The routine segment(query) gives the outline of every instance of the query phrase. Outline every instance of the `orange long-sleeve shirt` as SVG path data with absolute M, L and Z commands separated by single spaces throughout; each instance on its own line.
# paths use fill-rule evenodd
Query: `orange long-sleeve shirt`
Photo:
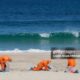
M 69 60 L 68 58 L 68 66 L 75 67 L 76 65 L 76 60 L 74 58 L 70 58 Z

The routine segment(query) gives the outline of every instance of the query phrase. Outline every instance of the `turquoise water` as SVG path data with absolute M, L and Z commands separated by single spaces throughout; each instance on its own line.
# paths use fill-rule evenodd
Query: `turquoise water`
M 22 22 L 12 21 L 0 22 L 0 50 L 12 50 L 17 48 L 18 49 L 24 50 L 33 49 L 49 50 L 50 50 L 52 46 L 53 47 L 61 48 L 70 47 L 74 47 L 78 49 L 80 49 L 80 31 L 79 33 L 80 28 L 79 25 L 80 27 L 80 22 L 78 21 L 56 21 L 52 20 L 48 21 L 43 20 L 45 21 L 28 21 Z

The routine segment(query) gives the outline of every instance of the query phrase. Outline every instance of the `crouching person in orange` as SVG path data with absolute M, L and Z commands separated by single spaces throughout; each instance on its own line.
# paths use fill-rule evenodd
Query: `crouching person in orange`
M 8 56 L 1 56 L 0 59 L 1 70 L 0 71 L 5 71 L 7 67 L 7 62 L 11 62 L 13 60 Z
M 43 60 L 39 62 L 36 67 L 35 66 L 32 70 L 36 71 L 45 70 L 46 71 L 50 69 L 51 68 L 47 65 L 52 61 L 50 60 Z
M 72 57 L 69 57 L 67 60 L 68 65 L 67 63 L 68 69 L 68 71 L 72 73 L 78 73 L 78 70 L 75 69 L 76 65 L 76 59 Z

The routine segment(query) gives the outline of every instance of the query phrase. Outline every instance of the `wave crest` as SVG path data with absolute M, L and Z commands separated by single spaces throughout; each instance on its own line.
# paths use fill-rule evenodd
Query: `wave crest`
M 48 33 L 41 33 L 40 36 L 44 38 L 49 38 L 50 34 Z
M 80 33 L 78 32 L 55 32 L 53 33 L 25 33 L 11 34 L 0 34 L 0 40 L 5 41 L 15 41 L 13 40 L 17 41 L 21 41 L 24 40 L 22 41 L 31 40 L 40 40 L 45 38 L 46 39 L 55 39 L 53 40 L 57 39 L 55 40 L 64 39 L 79 39 L 80 37 Z
M 72 32 L 73 35 L 78 38 L 80 36 L 79 33 L 80 32 Z

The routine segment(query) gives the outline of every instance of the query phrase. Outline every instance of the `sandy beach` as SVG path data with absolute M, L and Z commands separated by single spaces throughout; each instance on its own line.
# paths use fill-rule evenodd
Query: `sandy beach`
M 59 80 L 80 80 L 80 73 L 75 73 L 75 74 L 67 72 L 68 73 L 64 73 L 64 72 L 66 69 L 67 64 L 67 60 L 65 59 L 58 59 L 52 60 L 51 64 L 50 65 L 52 69 L 49 71 L 30 71 L 29 69 L 35 65 L 41 60 L 44 59 L 48 59 L 50 58 L 50 54 L 49 52 L 45 53 L 40 52 L 42 53 L 35 52 L 37 53 L 32 53 L 28 52 L 30 53 L 10 53 L 12 54 L 8 53 L 10 54 L 4 53 L 6 54 L 0 54 L 3 55 L 8 55 L 12 58 L 12 62 L 8 63 L 9 67 L 8 69 L 9 69 L 8 71 L 4 72 L 0 72 L 0 79 L 3 80 L 54 80 L 52 79 Z M 75 67 L 78 69 L 80 69 L 80 60 L 78 58 L 77 62 L 79 64 Z
M 3 80 L 55 80 L 53 79 L 58 80 L 80 80 L 80 74 L 73 74 L 69 73 L 57 72 L 44 72 L 46 71 L 42 72 L 44 71 L 36 72 L 31 71 L 27 72 L 18 72 L 14 71 L 16 72 L 10 72 L 0 73 L 0 79 Z

